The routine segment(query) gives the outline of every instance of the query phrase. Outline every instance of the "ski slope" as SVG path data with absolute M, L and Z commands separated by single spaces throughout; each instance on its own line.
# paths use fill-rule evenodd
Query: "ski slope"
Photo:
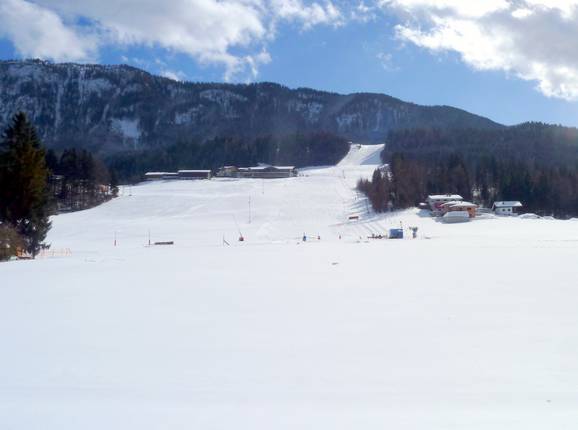
M 487 217 L 467 224 L 443 225 L 415 210 L 376 216 L 354 188 L 358 178 L 370 176 L 379 162 L 380 146 L 354 146 L 339 166 L 304 169 L 301 177 L 263 181 L 251 179 L 146 183 L 122 190 L 121 197 L 91 210 L 54 217 L 49 239 L 56 257 L 0 264 L 0 428 L 9 430 L 82 429 L 387 429 L 569 429 L 578 426 L 578 284 L 578 222 Z M 366 237 L 399 226 L 419 226 L 419 239 L 372 241 Z M 175 241 L 173 246 L 146 246 L 151 241 Z M 57 256 L 60 249 L 70 249 L 70 256 Z
M 384 149 L 384 145 L 366 145 L 352 144 L 348 153 L 338 164 L 339 167 L 349 166 L 347 167 L 356 166 L 375 166 L 381 164 L 381 153 Z

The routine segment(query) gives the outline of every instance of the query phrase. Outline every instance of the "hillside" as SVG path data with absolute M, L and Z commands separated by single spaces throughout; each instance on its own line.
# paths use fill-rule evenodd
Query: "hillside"
M 216 137 L 250 137 L 324 131 L 356 141 L 371 143 L 382 142 L 391 130 L 417 127 L 462 128 L 500 128 L 497 124 L 485 118 L 446 106 L 427 107 L 405 102 L 382 94 L 357 94 L 343 95 L 307 89 L 291 89 L 272 83 L 237 85 L 205 83 L 183 83 L 152 75 L 134 67 L 68 64 L 55 64 L 34 60 L 22 61 L 0 61 L 0 126 L 5 126 L 16 111 L 23 110 L 31 117 L 46 145 L 56 149 L 77 146 L 105 155 L 128 150 L 168 146 L 180 141 L 195 139 L 202 141 Z
M 359 177 L 369 177 L 379 162 L 380 146 L 353 146 L 345 159 L 335 167 L 303 169 L 300 177 L 265 181 L 225 179 L 147 183 L 124 188 L 119 198 L 90 210 L 53 217 L 46 258 L 0 264 L 0 382 L 0 425 L 8 429 L 76 430 L 127 429 L 147 430 L 207 428 L 374 430 L 392 427 L 404 429 L 538 430 L 565 427 L 578 421 L 578 350 L 575 332 L 578 324 L 577 266 L 578 232 L 576 221 L 484 217 L 465 224 L 446 225 L 412 210 L 383 215 L 374 215 L 354 188 Z M 418 239 L 369 241 L 366 236 L 401 226 L 419 226 Z M 146 246 L 150 234 L 152 241 L 176 241 L 173 246 Z M 246 242 L 236 241 L 241 230 Z

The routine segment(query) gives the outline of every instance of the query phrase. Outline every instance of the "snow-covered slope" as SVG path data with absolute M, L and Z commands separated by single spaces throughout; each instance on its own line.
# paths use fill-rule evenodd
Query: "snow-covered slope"
M 349 152 L 338 165 L 339 167 L 352 166 L 368 166 L 366 165 L 375 166 L 381 164 L 381 160 L 380 155 L 384 148 L 384 145 L 362 145 L 352 144 Z
M 69 247 L 73 255 L 0 265 L 0 429 L 291 429 L 302 428 L 329 429 L 527 429 L 574 428 L 578 423 L 578 337 L 578 293 L 577 288 L 578 222 L 523 219 L 481 219 L 468 224 L 443 225 L 412 210 L 387 216 L 374 216 L 353 188 L 359 176 L 369 176 L 376 165 L 357 165 L 381 152 L 380 146 L 355 148 L 338 167 L 303 170 L 304 176 L 288 179 L 150 183 L 124 189 L 120 198 L 92 210 L 55 217 L 49 239 L 54 251 Z M 418 240 L 367 241 L 366 236 L 400 225 L 420 227 Z M 149 231 L 153 241 L 176 241 L 174 246 L 146 247 Z M 247 241 L 236 241 L 240 229 Z

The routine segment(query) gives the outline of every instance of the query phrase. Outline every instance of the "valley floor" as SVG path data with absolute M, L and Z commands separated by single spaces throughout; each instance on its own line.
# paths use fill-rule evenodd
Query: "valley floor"
M 49 239 L 55 257 L 0 264 L 0 428 L 5 429 L 318 429 L 569 429 L 578 426 L 578 222 L 508 218 L 476 220 L 467 224 L 443 225 L 415 210 L 380 216 L 370 213 L 366 200 L 353 189 L 359 176 L 370 176 L 378 161 L 379 147 L 353 147 L 348 157 L 337 167 L 304 169 L 298 178 L 274 180 L 226 180 L 150 183 L 123 189 L 121 197 L 91 210 L 54 217 Z M 367 236 L 401 225 L 419 227 L 417 240 L 367 240 Z M 147 246 L 150 231 L 151 241 L 175 241 L 173 246 Z M 240 231 L 247 240 L 237 242 Z

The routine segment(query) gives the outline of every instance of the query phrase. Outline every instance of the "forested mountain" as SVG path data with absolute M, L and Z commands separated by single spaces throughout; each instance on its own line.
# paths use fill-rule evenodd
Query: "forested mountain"
M 519 200 L 523 202 L 525 210 L 544 215 L 553 215 L 563 218 L 578 216 L 578 129 L 537 123 L 526 123 L 516 126 L 493 130 L 466 129 L 462 130 L 421 129 L 394 131 L 389 134 L 386 147 L 382 154 L 383 161 L 389 165 L 388 175 L 376 171 L 371 181 L 361 181 L 358 187 L 369 196 L 375 210 L 384 211 L 392 207 L 399 208 L 411 207 L 424 200 L 426 195 L 432 193 L 457 193 L 469 200 L 490 207 L 495 200 Z
M 486 129 L 460 129 L 420 128 L 393 131 L 388 134 L 386 147 L 382 155 L 384 161 L 388 161 L 393 153 L 403 153 L 412 158 L 417 158 L 433 162 L 445 158 L 450 154 L 458 152 L 467 160 L 477 165 L 484 158 L 493 157 L 501 161 L 515 161 L 537 166 L 578 168 L 578 129 L 548 124 L 528 122 L 520 125 L 490 130 Z
M 241 85 L 206 83 L 183 83 L 156 76 L 132 67 L 70 64 L 56 64 L 35 60 L 22 61 L 0 61 L 0 126 L 7 124 L 12 115 L 19 111 L 26 112 L 38 130 L 40 138 L 47 147 L 59 150 L 70 147 L 84 148 L 102 156 L 122 152 L 172 146 L 179 142 L 194 141 L 201 143 L 218 137 L 249 138 L 325 132 L 359 142 L 382 142 L 390 131 L 416 127 L 497 129 L 501 126 L 485 118 L 446 106 L 424 107 L 379 94 L 357 94 L 343 95 L 307 89 L 291 89 L 272 83 Z

